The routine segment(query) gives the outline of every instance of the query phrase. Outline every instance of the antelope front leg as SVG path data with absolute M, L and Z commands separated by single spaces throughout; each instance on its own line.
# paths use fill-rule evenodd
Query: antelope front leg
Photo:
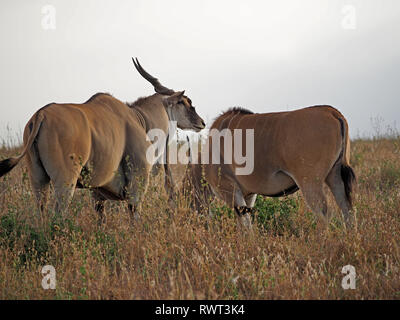
M 243 206 L 239 207 L 240 206 L 235 206 L 234 208 L 237 215 L 242 226 L 250 230 L 252 229 L 252 223 L 251 218 L 252 208 L 247 207 Z

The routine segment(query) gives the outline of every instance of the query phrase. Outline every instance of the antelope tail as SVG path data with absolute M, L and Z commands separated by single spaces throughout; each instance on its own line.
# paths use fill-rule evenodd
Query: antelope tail
M 351 167 L 349 162 L 350 158 L 350 142 L 347 123 L 344 119 L 340 118 L 339 119 L 341 126 L 341 130 L 343 142 L 342 144 L 343 148 L 342 153 L 341 176 L 344 184 L 346 197 L 351 207 L 353 202 L 352 195 L 353 191 L 356 180 L 356 176 L 354 171 Z
M 31 148 L 34 141 L 38 133 L 43 120 L 43 116 L 41 112 L 37 112 L 35 118 L 33 121 L 33 127 L 31 131 L 30 135 L 24 148 L 22 152 L 19 156 L 13 157 L 0 161 L 0 177 L 1 177 L 11 171 L 20 161 L 25 155 L 27 151 Z

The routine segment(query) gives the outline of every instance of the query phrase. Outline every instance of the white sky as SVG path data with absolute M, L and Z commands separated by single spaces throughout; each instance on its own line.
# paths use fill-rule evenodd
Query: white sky
M 270 112 L 294 109 L 319 104 L 328 104 L 337 107 L 348 119 L 352 137 L 374 133 L 371 118 L 382 117 L 385 126 L 400 124 L 399 100 L 400 52 L 400 0 L 343 0 L 203 1 L 150 0 L 116 1 L 54 1 L 2 0 L 0 15 L 1 48 L 0 53 L 0 139 L 7 139 L 7 125 L 14 132 L 21 133 L 27 121 L 37 109 L 50 102 L 83 102 L 96 92 L 105 91 L 124 101 L 134 101 L 137 97 L 152 94 L 153 90 L 150 84 L 138 75 L 132 64 L 131 57 L 137 56 L 146 70 L 160 79 L 163 84 L 176 90 L 186 89 L 198 111 L 208 124 L 222 111 L 233 106 L 242 106 L 257 112 Z M 42 26 L 42 7 L 51 4 L 56 10 L 56 30 L 44 30 Z M 356 11 L 356 29 L 343 29 L 344 5 L 353 5 Z

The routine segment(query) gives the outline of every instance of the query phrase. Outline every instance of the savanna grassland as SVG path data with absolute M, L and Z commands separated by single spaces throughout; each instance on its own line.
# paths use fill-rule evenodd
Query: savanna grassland
M 142 218 L 137 224 L 131 225 L 126 205 L 121 202 L 107 202 L 107 223 L 100 227 L 88 190 L 78 190 L 66 215 L 59 220 L 50 212 L 39 219 L 24 162 L 20 163 L 12 172 L 0 179 L 0 299 L 400 299 L 400 137 L 353 141 L 351 163 L 358 177 L 358 187 L 355 198 L 356 227 L 347 232 L 334 204 L 336 213 L 327 228 L 309 212 L 299 192 L 289 197 L 278 199 L 258 197 L 252 232 L 244 232 L 231 211 L 220 203 L 213 207 L 214 216 L 193 214 L 181 196 L 176 209 L 169 205 L 160 180 L 153 181 L 143 205 Z M 43 290 L 41 268 L 48 264 L 56 268 L 56 290 Z M 350 264 L 356 268 L 356 290 L 342 289 L 342 267 Z M 21 150 L 3 147 L 0 151 L 0 160 L 13 155 Z M 184 168 L 173 168 L 177 179 Z M 333 198 L 329 195 L 329 203 L 333 204 Z

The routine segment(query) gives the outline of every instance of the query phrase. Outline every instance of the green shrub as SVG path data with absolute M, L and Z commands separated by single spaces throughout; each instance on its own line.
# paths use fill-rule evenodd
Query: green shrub
M 295 232 L 294 228 L 293 218 L 293 214 L 297 212 L 299 206 L 297 200 L 293 198 L 275 198 L 265 197 L 258 195 L 254 207 L 254 214 L 252 214 L 253 224 L 256 221 L 259 226 L 264 228 L 277 234 L 281 234 L 285 231 Z M 215 219 L 221 219 L 222 215 L 231 219 L 235 217 L 235 211 L 226 205 L 211 207 L 211 211 Z
M 257 196 L 254 208 L 257 210 L 257 223 L 264 228 L 269 231 L 273 231 L 274 233 L 281 234 L 286 230 L 294 231 L 293 228 L 293 215 L 298 209 L 298 205 L 297 201 L 293 198 L 272 198 L 260 196 Z
M 225 205 L 221 205 L 223 206 L 211 206 L 211 212 L 214 217 L 214 218 L 219 219 L 223 216 L 226 216 L 232 219 L 233 218 L 235 217 L 235 214 L 233 209 Z
M 24 223 L 24 222 L 18 220 L 16 215 L 12 212 L 7 213 L 9 214 L 3 215 L 0 219 L 0 245 L 12 249 L 16 246 L 17 242 L 22 242 L 23 246 L 23 250 L 19 255 L 19 265 L 23 265 L 27 263 L 27 261 L 36 258 L 38 261 L 46 256 L 49 248 L 49 243 L 44 232 Z
M 17 216 L 14 210 L 9 210 L 7 213 L 0 217 L 0 246 L 12 250 L 19 250 L 19 258 L 18 265 L 23 266 L 30 262 L 39 262 L 49 258 L 50 242 L 55 239 L 56 236 L 67 236 L 72 234 L 72 232 L 80 232 L 80 228 L 70 219 L 61 219 L 54 215 L 47 228 L 37 227 L 31 225 Z

